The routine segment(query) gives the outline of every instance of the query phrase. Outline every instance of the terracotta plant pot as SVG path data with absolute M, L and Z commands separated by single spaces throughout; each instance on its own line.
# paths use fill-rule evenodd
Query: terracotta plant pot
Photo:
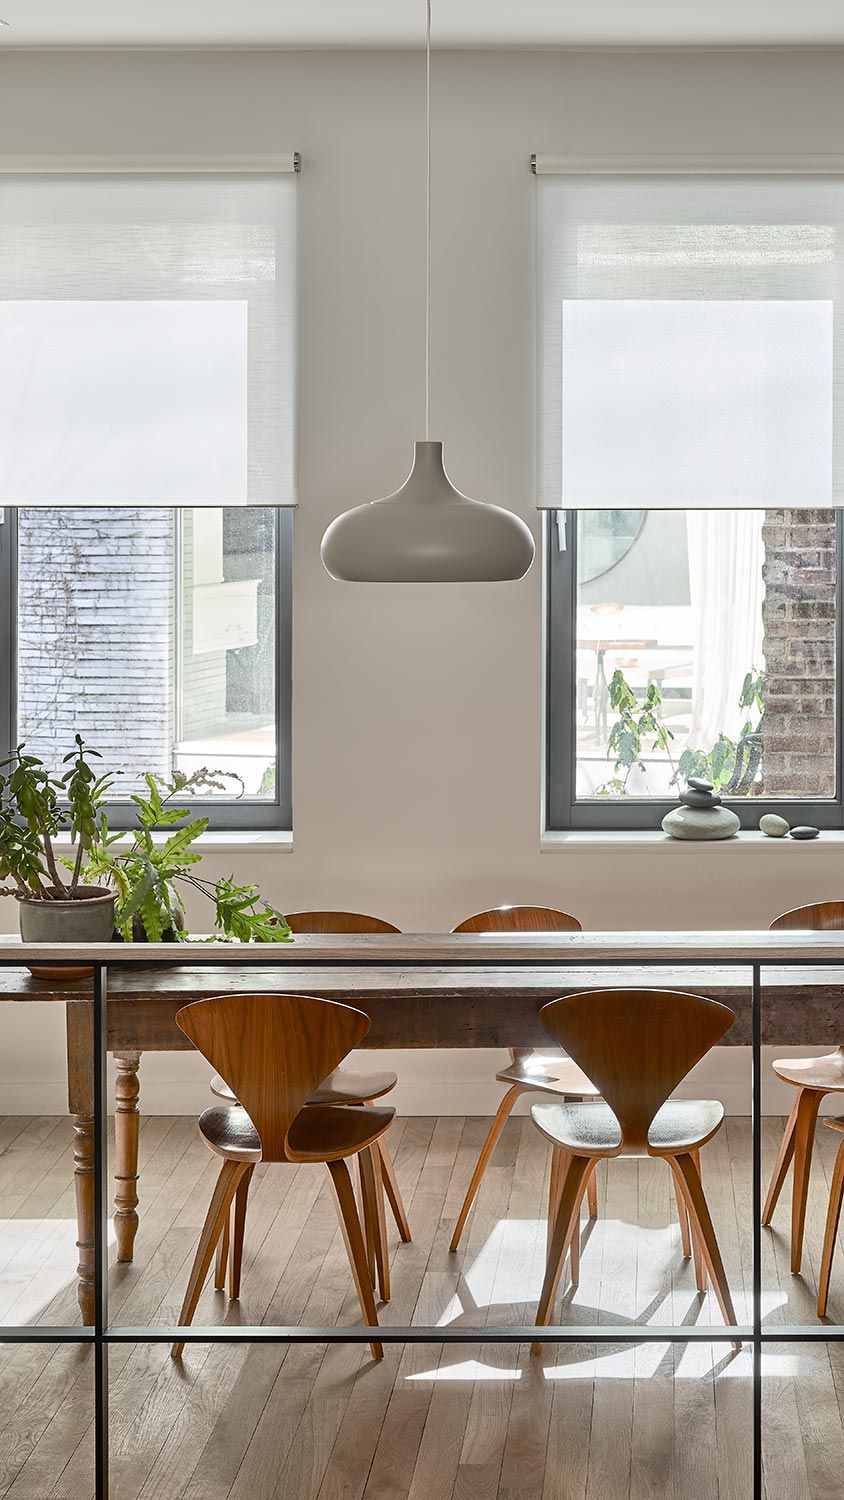
M 25 897 L 19 900 L 19 915 L 21 938 L 26 943 L 102 943 L 112 941 L 115 893 L 98 886 L 80 886 L 72 899 L 39 900 L 33 897 Z M 91 977 L 94 969 L 89 966 L 66 967 L 48 966 L 29 966 L 34 977 L 50 979 L 79 979 Z

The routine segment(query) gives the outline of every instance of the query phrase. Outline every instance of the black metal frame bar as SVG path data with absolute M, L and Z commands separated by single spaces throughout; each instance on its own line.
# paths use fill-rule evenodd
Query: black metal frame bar
M 177 1339 L 189 1344 L 367 1344 L 375 1338 L 387 1344 L 460 1345 L 469 1343 L 520 1344 L 539 1342 L 555 1345 L 570 1344 L 702 1343 L 717 1345 L 739 1341 L 752 1346 L 752 1500 L 764 1500 L 763 1471 L 762 1351 L 765 1345 L 787 1343 L 844 1343 L 844 1325 L 763 1326 L 761 1311 L 761 1101 L 762 967 L 832 967 L 829 958 L 782 960 L 775 957 L 766 966 L 760 961 L 731 962 L 731 967 L 750 968 L 752 1011 L 752 1323 L 724 1328 L 648 1325 L 459 1327 L 355 1327 L 295 1328 L 278 1326 L 186 1327 L 180 1325 L 141 1327 L 110 1326 L 108 1319 L 107 1238 L 110 1195 L 107 1132 L 107 1027 L 108 963 L 94 963 L 93 995 L 94 1033 L 95 1322 L 87 1327 L 0 1326 L 0 1345 L 51 1343 L 94 1346 L 95 1463 L 97 1500 L 109 1500 L 108 1348 L 113 1344 L 169 1344 Z M 169 965 L 202 965 L 204 956 L 201 947 L 189 948 Z M 697 956 L 672 961 L 672 967 L 703 969 L 711 966 Z M 386 961 L 371 952 L 357 961 L 343 960 L 344 966 L 370 967 Z M 623 970 L 626 966 L 617 959 L 590 959 L 590 967 Z M 531 961 L 534 966 L 565 968 L 558 955 Z M 630 967 L 659 968 L 665 959 L 636 959 Z M 466 960 L 455 957 L 451 962 L 460 967 L 486 967 L 467 954 Z M 21 958 L 3 958 L 0 968 L 20 967 Z M 138 961 L 132 967 L 161 967 L 161 961 Z M 414 960 L 414 967 L 432 966 L 434 961 Z M 230 962 L 238 966 L 237 948 L 232 949 Z M 267 954 L 267 966 L 273 963 L 271 948 Z
M 581 830 L 658 830 L 661 819 L 676 803 L 676 799 L 612 798 L 578 798 L 576 794 L 577 720 L 574 671 L 577 616 L 577 510 L 565 511 L 565 551 L 556 545 L 555 512 L 546 512 L 545 567 L 547 649 L 545 653 L 545 790 L 546 824 L 549 832 Z M 793 823 L 798 820 L 823 828 L 842 828 L 844 821 L 844 662 L 844 510 L 835 510 L 836 612 L 835 796 L 830 798 L 722 798 L 740 819 L 742 828 L 757 828 L 760 814 L 774 811 Z

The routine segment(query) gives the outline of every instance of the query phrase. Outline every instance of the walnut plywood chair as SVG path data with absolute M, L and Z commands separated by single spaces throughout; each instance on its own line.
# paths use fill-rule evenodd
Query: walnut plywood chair
M 797 1090 L 778 1153 L 762 1215 L 762 1225 L 770 1225 L 789 1167 L 793 1165 L 791 1232 L 791 1272 L 800 1273 L 809 1182 L 818 1110 L 824 1096 L 831 1093 L 844 1093 L 844 1053 L 841 1047 L 821 1057 L 780 1059 L 773 1062 L 774 1073 Z M 771 923 L 771 930 L 844 930 L 844 901 L 826 901 L 789 910 Z
M 386 1142 L 380 1138 L 377 1143 L 379 1187 L 374 1216 L 366 1221 L 367 1251 L 372 1269 L 377 1264 L 381 1297 L 387 1301 L 390 1296 L 389 1267 L 384 1234 L 382 1193 L 386 1195 L 402 1241 L 408 1244 L 412 1237 L 395 1170 Z M 369 1105 L 391 1091 L 397 1084 L 397 1073 L 387 1070 L 363 1072 L 338 1067 L 318 1088 L 309 1102 L 313 1104 Z M 287 915 L 288 924 L 294 933 L 344 934 L 349 933 L 398 933 L 399 929 L 383 919 L 346 911 L 304 911 Z M 224 1285 L 230 1240 L 235 1255 L 240 1259 L 245 1226 L 247 1183 L 243 1189 L 243 1202 L 239 1198 L 232 1214 L 233 1223 L 220 1240 L 217 1257 L 216 1284 L 220 1289 Z M 233 1092 L 219 1075 L 212 1080 L 211 1089 L 219 1097 L 235 1102 Z M 365 1155 L 359 1159 L 365 1177 L 371 1170 L 371 1159 Z M 365 1207 L 369 1200 L 365 1190 L 362 1195 Z
M 563 1055 L 555 1056 L 529 1049 L 510 1049 L 511 1063 L 495 1075 L 497 1080 L 508 1085 L 486 1137 L 459 1213 L 450 1244 L 450 1251 L 456 1251 L 469 1213 L 496 1145 L 516 1101 L 523 1093 L 554 1093 L 568 1100 L 596 1099 L 599 1092 L 571 1059 Z M 533 906 L 505 906 L 480 913 L 463 921 L 453 929 L 455 933 L 524 932 L 582 932 L 580 921 L 568 914 L 551 908 Z M 588 1186 L 590 1215 L 595 1218 L 597 1212 L 596 1184 L 593 1178 Z M 576 1276 L 577 1247 L 574 1247 L 572 1273 Z
M 667 1162 L 690 1219 L 693 1235 L 713 1285 L 726 1324 L 737 1322 L 723 1264 L 702 1186 L 696 1153 L 719 1129 L 725 1113 L 721 1102 L 674 1100 L 668 1098 L 692 1067 L 719 1041 L 736 1019 L 731 1009 L 694 994 L 653 990 L 589 991 L 558 999 L 543 1007 L 539 1015 L 548 1030 L 599 1088 L 604 1102 L 597 1104 L 544 1102 L 532 1105 L 532 1118 L 558 1154 L 545 1276 L 536 1317 L 537 1326 L 549 1324 L 562 1266 L 576 1233 L 581 1199 L 599 1161 L 619 1156 L 663 1158 Z
M 183 1007 L 175 1016 L 179 1027 L 228 1084 L 237 1102 L 214 1104 L 200 1116 L 199 1127 L 209 1148 L 223 1159 L 199 1242 L 179 1320 L 184 1326 L 191 1323 L 215 1249 L 225 1233 L 233 1203 L 236 1220 L 256 1162 L 326 1164 L 334 1191 L 343 1235 L 364 1321 L 369 1327 L 378 1325 L 371 1276 L 347 1160 L 363 1152 L 374 1162 L 377 1144 L 395 1116 L 392 1108 L 310 1104 L 317 1089 L 370 1029 L 369 1017 L 349 1006 L 302 995 L 223 995 Z M 231 1276 L 239 1282 L 240 1266 L 232 1254 Z M 372 1343 L 373 1357 L 382 1357 L 381 1343 Z M 179 1358 L 184 1345 L 177 1341 L 171 1351 Z

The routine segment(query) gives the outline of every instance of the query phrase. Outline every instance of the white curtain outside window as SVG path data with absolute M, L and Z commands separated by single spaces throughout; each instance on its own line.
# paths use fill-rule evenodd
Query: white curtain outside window
M 746 672 L 763 669 L 763 552 L 762 529 L 765 512 L 754 510 L 721 512 L 709 510 L 687 512 L 687 522 L 693 656 L 691 717 L 686 743 L 691 748 L 708 754 L 722 733 L 737 741 L 746 716 L 738 704 Z

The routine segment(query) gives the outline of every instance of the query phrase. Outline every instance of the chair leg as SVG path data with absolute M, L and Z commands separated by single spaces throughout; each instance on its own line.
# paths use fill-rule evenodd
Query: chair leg
M 690 1235 L 692 1242 L 692 1252 L 694 1261 L 696 1288 L 701 1294 L 706 1293 L 707 1283 L 707 1271 L 701 1243 L 699 1237 L 693 1233 L 691 1221 L 690 1222 Z M 699 1178 L 702 1182 L 700 1154 L 699 1148 L 690 1152 Z
M 545 1326 L 549 1322 L 562 1268 L 573 1234 L 579 1230 L 580 1206 L 589 1175 L 595 1168 L 595 1158 L 572 1156 L 561 1189 L 548 1252 L 545 1275 L 536 1316 L 536 1326 Z M 535 1355 L 541 1353 L 542 1345 L 534 1342 L 531 1352 Z
M 381 1172 L 381 1157 L 376 1145 L 359 1153 L 359 1164 L 364 1215 L 364 1229 L 368 1263 L 372 1280 L 373 1264 L 377 1275 L 377 1282 L 382 1300 L 386 1302 L 390 1300 L 390 1281 L 383 1182 Z
M 393 1162 L 384 1136 L 378 1138 L 375 1148 L 381 1157 L 381 1172 L 383 1184 L 402 1243 L 413 1242 L 408 1218 L 403 1203 Z M 364 1100 L 364 1106 L 370 1108 L 374 1107 L 374 1100 Z
M 229 1277 L 229 1297 L 233 1300 L 239 1299 L 243 1249 L 248 1196 L 254 1167 L 250 1164 L 239 1182 L 230 1216 L 232 1226 Z
M 354 1191 L 348 1168 L 344 1159 L 327 1163 L 336 1199 L 341 1228 L 363 1317 L 366 1325 L 372 1327 L 377 1326 L 378 1321 L 372 1286 L 368 1270 L 365 1244 L 356 1205 Z M 373 1342 L 370 1346 L 374 1360 L 383 1359 L 383 1345 L 379 1342 Z
M 800 1097 L 802 1090 L 798 1089 L 795 1093 L 792 1106 L 781 1141 L 765 1202 L 761 1222 L 764 1227 L 770 1224 L 786 1177 L 794 1155 L 795 1143 L 795 1131 Z
M 832 1263 L 844 1192 L 844 1140 L 842 1140 L 837 1152 L 832 1181 L 827 1216 L 818 1290 L 817 1313 L 819 1318 L 826 1316 Z
M 730 1291 L 720 1251 L 697 1167 L 691 1153 L 683 1152 L 669 1159 L 679 1175 L 689 1213 L 692 1237 L 699 1242 L 704 1262 L 711 1279 L 724 1320 L 728 1326 L 735 1325 L 736 1319 Z
M 457 1250 L 466 1220 L 486 1169 L 500 1135 L 517 1099 L 526 1090 L 520 1085 L 516 1084 L 509 1089 L 502 1099 L 485 1140 L 456 1222 L 449 1248 L 452 1252 Z
M 224 1222 L 223 1229 L 217 1244 L 214 1283 L 215 1290 L 224 1290 L 229 1250 L 230 1228 L 230 1214 Z
M 589 1217 L 595 1220 L 598 1216 L 597 1189 L 597 1178 L 595 1172 L 589 1178 L 587 1190 L 587 1197 Z
M 551 1170 L 549 1186 L 549 1204 L 546 1235 L 546 1259 L 550 1250 L 551 1237 L 563 1183 L 569 1165 L 570 1155 L 560 1147 L 552 1147 Z M 572 1234 L 569 1256 L 570 1274 L 573 1288 L 579 1285 L 580 1256 L 580 1225 L 578 1212 L 578 1220 L 576 1232 Z
M 697 1291 L 702 1294 L 706 1292 L 707 1284 L 707 1273 L 702 1244 L 688 1213 L 682 1178 L 678 1170 L 672 1165 L 672 1174 L 681 1228 L 681 1236 L 684 1258 L 694 1257 L 695 1284 Z M 699 1151 L 691 1153 L 700 1177 L 700 1162 Z
M 794 1136 L 794 1157 L 792 1191 L 791 1257 L 791 1274 L 798 1274 L 801 1268 L 807 1200 L 815 1131 L 819 1107 L 824 1091 L 813 1089 L 802 1089 L 798 1100 Z
M 411 1229 L 401 1196 L 394 1165 L 385 1141 L 383 1137 L 378 1140 L 376 1147 L 381 1159 L 381 1168 L 384 1187 L 399 1234 L 401 1241 L 409 1244 L 412 1240 Z
M 680 1228 L 683 1259 L 687 1260 L 691 1258 L 692 1252 L 689 1221 L 682 1188 L 675 1174 L 672 1172 L 678 1220 Z
M 248 1165 L 240 1161 L 224 1160 L 213 1193 L 201 1234 L 179 1318 L 179 1324 L 189 1325 L 192 1321 L 211 1262 L 217 1242 L 224 1231 L 228 1218 L 230 1206 L 239 1182 Z M 171 1357 L 180 1359 L 184 1346 L 183 1342 L 176 1341 L 171 1348 Z
M 564 1156 L 562 1148 L 552 1145 L 550 1165 L 548 1212 L 546 1231 L 546 1261 L 550 1251 L 551 1240 L 559 1201 L 561 1179 L 561 1166 Z M 566 1154 L 565 1171 L 567 1169 L 568 1158 Z
M 369 1279 L 374 1290 L 376 1284 L 375 1243 L 374 1217 L 370 1199 L 372 1189 L 371 1180 L 371 1173 L 367 1176 L 365 1164 L 366 1153 L 362 1150 L 355 1158 L 358 1173 L 357 1180 L 357 1198 L 359 1218 L 363 1235 Z

